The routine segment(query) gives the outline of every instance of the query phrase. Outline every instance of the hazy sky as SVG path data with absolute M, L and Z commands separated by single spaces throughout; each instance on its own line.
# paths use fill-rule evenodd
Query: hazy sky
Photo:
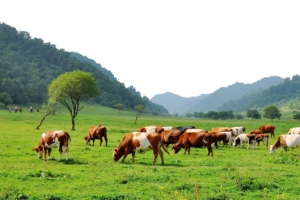
M 32 38 L 40 38 L 44 41 L 55 45 L 59 49 L 77 52 L 94 60 L 113 73 L 117 79 L 128 87 L 132 85 L 144 96 L 151 98 L 155 95 L 170 92 L 185 97 L 197 96 L 214 92 L 221 87 L 226 87 L 237 82 L 252 83 L 269 76 L 279 76 L 284 78 L 299 74 L 300 64 L 300 0 L 267 0 L 238 0 L 234 1 L 220 0 L 154 0 L 148 1 L 136 0 L 132 1 L 96 0 L 79 1 L 69 0 L 53 0 L 49 1 L 33 0 L 1 0 L 0 21 L 22 31 L 29 32 Z

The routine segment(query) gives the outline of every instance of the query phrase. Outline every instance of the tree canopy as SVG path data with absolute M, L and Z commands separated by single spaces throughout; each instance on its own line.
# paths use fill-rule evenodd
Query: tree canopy
M 271 119 L 272 123 L 274 121 L 272 120 L 276 118 L 280 119 L 281 115 L 281 114 L 277 106 L 273 105 L 269 105 L 271 106 L 266 106 L 268 107 L 264 108 L 263 113 L 263 117 L 268 118 L 266 119 Z
M 71 130 L 75 130 L 75 118 L 82 107 L 83 100 L 90 98 L 96 97 L 100 94 L 100 90 L 98 89 L 95 81 L 91 74 L 92 73 L 85 72 L 78 70 L 71 72 L 67 72 L 61 75 L 56 79 L 52 81 L 48 88 L 49 103 L 54 103 L 58 102 L 64 106 L 69 110 L 71 116 L 72 122 L 72 126 Z

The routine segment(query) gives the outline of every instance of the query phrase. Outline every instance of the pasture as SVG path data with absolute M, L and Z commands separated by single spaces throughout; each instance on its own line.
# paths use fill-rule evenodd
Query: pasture
M 131 154 L 127 157 L 124 163 L 113 162 L 112 155 L 112 149 L 117 147 L 120 141 L 125 134 L 147 125 L 177 126 L 190 125 L 210 131 L 212 127 L 226 126 L 246 126 L 246 133 L 264 124 L 271 124 L 270 120 L 265 119 L 252 121 L 251 119 L 235 120 L 200 120 L 159 116 L 153 116 L 142 114 L 135 125 L 135 112 L 123 111 L 118 118 L 117 110 L 102 107 L 86 105 L 79 113 L 76 119 L 75 131 L 71 131 L 71 121 L 69 113 L 62 111 L 54 116 L 48 116 L 38 131 L 36 128 L 43 116 L 36 112 L 30 114 L 29 109 L 23 109 L 23 113 L 10 113 L 6 110 L 0 110 L 0 118 L 1 122 L 0 131 L 0 180 L 0 199 L 124 199 L 166 199 L 179 200 L 208 199 L 212 200 L 225 199 L 298 199 L 300 195 L 300 171 L 299 167 L 300 149 L 292 149 L 282 153 L 278 150 L 273 154 L 269 154 L 269 151 L 262 142 L 259 149 L 244 149 L 221 146 L 217 149 L 213 147 L 214 157 L 207 157 L 207 149 L 191 148 L 191 155 L 183 155 L 183 149 L 176 155 L 169 146 L 170 157 L 164 152 L 165 163 L 163 166 L 158 156 L 157 166 L 153 166 L 153 153 L 149 151 L 142 153 L 136 153 L 135 163 L 131 163 Z M 51 159 L 45 163 L 43 159 L 38 159 L 37 153 L 32 150 L 38 143 L 42 133 L 48 130 L 67 130 L 71 136 L 71 141 L 69 153 L 69 163 L 65 165 L 65 155 L 62 156 L 62 162 L 56 162 L 59 154 L 57 149 L 52 150 Z M 100 140 L 95 140 L 95 146 L 87 146 L 83 138 L 87 133 L 89 126 L 101 124 L 107 127 L 108 145 L 99 146 Z M 290 127 L 300 126 L 298 121 L 282 119 L 284 120 L 275 120 L 272 124 L 276 126 L 275 137 L 288 131 Z M 270 139 L 270 144 L 274 143 L 275 139 Z

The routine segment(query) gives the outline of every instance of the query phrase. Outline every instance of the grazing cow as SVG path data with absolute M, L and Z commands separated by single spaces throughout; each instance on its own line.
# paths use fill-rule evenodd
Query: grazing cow
M 264 133 L 270 133 L 271 134 L 271 138 L 275 138 L 275 132 L 274 134 L 275 128 L 275 126 L 271 125 L 263 125 L 259 127 L 259 131 L 260 130 Z
M 223 143 L 223 147 L 226 142 L 226 139 L 227 137 L 225 133 L 221 133 L 211 132 L 212 136 L 212 142 L 213 142 L 215 147 L 218 148 L 218 144 L 221 140 Z
M 263 134 L 265 133 L 261 130 L 252 130 L 252 132 L 251 130 L 249 134 L 253 134 L 257 135 L 258 134 Z
M 300 134 L 300 127 L 294 127 L 290 129 L 287 134 L 291 134 L 289 135 L 294 134 Z
M 83 138 L 86 140 L 86 144 L 87 144 L 91 145 L 90 144 L 91 139 L 93 143 L 93 147 L 94 145 L 94 143 L 95 139 L 99 139 L 100 141 L 100 147 L 102 144 L 103 138 L 105 139 L 106 145 L 107 146 L 108 139 L 107 136 L 107 131 L 106 127 L 100 124 L 101 125 L 96 126 L 92 126 L 89 128 L 88 135 Z
M 163 126 L 165 127 L 161 127 L 165 130 L 174 130 L 176 128 L 172 126 Z
M 232 131 L 234 135 L 234 136 L 238 136 L 240 134 L 244 133 L 246 129 L 245 127 L 241 126 L 239 127 L 231 127 Z
M 270 153 L 274 153 L 277 148 L 281 147 L 281 153 L 283 150 L 287 151 L 287 148 L 290 147 L 294 148 L 299 146 L 300 142 L 300 136 L 299 134 L 297 135 L 280 135 L 277 139 L 273 145 L 270 145 Z
M 207 147 L 208 151 L 208 157 L 211 153 L 211 156 L 213 156 L 213 153 L 211 145 L 212 143 L 212 135 L 211 133 L 201 132 L 186 132 L 182 134 L 177 143 L 173 145 L 172 149 L 174 149 L 174 153 L 177 154 L 181 148 L 184 148 L 185 149 L 184 154 L 186 154 L 187 149 L 188 151 L 189 156 L 190 154 L 190 148 L 192 147 L 196 147 L 200 148 L 203 147 Z
M 140 132 L 153 133 L 162 133 L 164 131 L 163 127 L 159 126 L 145 126 L 147 127 L 143 127 L 137 130 L 136 132 Z
M 267 134 L 262 133 L 264 134 L 249 134 L 247 135 L 249 139 L 249 145 L 252 145 L 253 148 L 255 148 L 255 143 L 259 144 L 257 145 L 259 149 L 259 145 L 261 141 L 265 143 L 267 148 L 268 148 L 268 141 L 269 135 Z
M 161 139 L 161 135 L 157 133 L 136 132 L 132 132 L 125 135 L 119 145 L 115 150 L 114 148 L 113 157 L 114 162 L 117 162 L 123 155 L 123 158 L 121 162 L 123 163 L 128 154 L 132 153 L 132 163 L 134 162 L 134 158 L 136 150 L 137 151 L 145 151 L 151 149 L 152 149 L 154 156 L 153 166 L 154 164 L 155 166 L 158 155 L 159 154 L 161 158 L 162 164 L 164 164 L 163 152 L 161 150 L 162 144 Z M 168 153 L 168 152 L 165 148 L 164 150 Z
M 42 152 L 44 152 L 44 159 L 46 162 L 46 155 L 48 151 L 48 159 L 50 159 L 51 149 L 52 148 L 58 148 L 60 153 L 58 160 L 59 161 L 61 160 L 61 156 L 63 152 L 62 146 L 63 147 L 65 148 L 66 159 L 66 163 L 68 163 L 68 158 L 69 142 L 71 139 L 70 135 L 66 132 L 62 130 L 60 131 L 48 131 L 42 134 L 39 144 L 34 148 L 32 150 L 37 152 L 39 158 L 42 158 Z
M 226 136 L 225 142 L 223 142 L 223 146 L 230 146 L 228 144 L 232 145 L 233 139 L 234 141 L 234 136 L 232 131 L 228 131 L 226 132 L 220 132 L 217 134 L 225 134 Z
M 195 127 L 193 126 L 178 126 L 180 127 L 175 127 L 175 129 L 180 130 L 184 130 L 184 131 L 188 129 L 195 129 Z
M 246 143 L 248 143 L 248 148 L 249 146 L 249 137 L 247 135 L 249 134 L 240 134 L 234 139 L 233 144 L 233 148 L 236 148 L 238 144 L 241 148 L 244 147 L 244 143 L 248 142 Z
M 180 137 L 184 132 L 184 130 L 164 130 L 161 134 L 161 136 L 162 144 L 166 144 L 167 149 L 169 144 L 174 144 L 178 141 Z
M 216 127 L 212 128 L 212 131 L 210 132 L 223 132 L 232 131 L 232 129 L 228 127 Z

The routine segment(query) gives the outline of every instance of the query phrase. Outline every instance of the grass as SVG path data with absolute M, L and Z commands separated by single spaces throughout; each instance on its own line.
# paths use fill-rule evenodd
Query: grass
M 98 106 L 86 105 L 79 113 L 76 119 L 75 131 L 71 131 L 71 120 L 69 114 L 63 110 L 55 116 L 46 118 L 39 130 L 35 129 L 42 118 L 41 114 L 35 112 L 31 113 L 23 107 L 23 113 L 10 113 L 5 109 L 0 110 L 0 159 L 0 199 L 154 199 L 172 199 L 176 200 L 191 199 L 208 199 L 212 200 L 229 199 L 298 199 L 300 192 L 300 172 L 299 167 L 300 149 L 293 149 L 281 154 L 279 150 L 271 155 L 265 145 L 261 144 L 260 149 L 237 149 L 222 147 L 218 149 L 213 148 L 214 156 L 208 158 L 206 149 L 191 148 L 191 155 L 183 155 L 183 149 L 176 155 L 170 149 L 171 157 L 164 153 L 165 163 L 163 166 L 158 158 L 157 165 L 153 166 L 153 154 L 149 151 L 145 153 L 136 153 L 135 163 L 131 163 L 131 155 L 126 158 L 125 163 L 113 162 L 112 155 L 112 149 L 117 147 L 124 134 L 147 125 L 177 126 L 190 125 L 209 130 L 213 127 L 224 126 L 246 126 L 246 132 L 255 129 L 264 124 L 270 124 L 270 120 L 253 120 L 248 119 L 238 120 L 200 120 L 147 115 L 143 113 L 135 125 L 135 113 L 124 110 L 118 118 L 117 110 Z M 65 164 L 65 155 L 61 162 L 57 162 L 58 150 L 54 148 L 50 159 L 45 163 L 42 159 L 38 159 L 36 153 L 31 150 L 38 142 L 43 131 L 63 129 L 69 132 L 72 138 L 69 155 L 69 164 Z M 86 146 L 83 138 L 87 133 L 89 126 L 101 124 L 106 125 L 108 132 L 108 147 L 99 146 L 99 140 L 95 140 L 95 146 Z M 291 127 L 298 126 L 298 121 L 285 119 L 281 120 L 275 120 L 272 124 L 276 126 L 275 136 L 286 133 Z M 271 139 L 270 145 L 274 143 L 275 139 Z

